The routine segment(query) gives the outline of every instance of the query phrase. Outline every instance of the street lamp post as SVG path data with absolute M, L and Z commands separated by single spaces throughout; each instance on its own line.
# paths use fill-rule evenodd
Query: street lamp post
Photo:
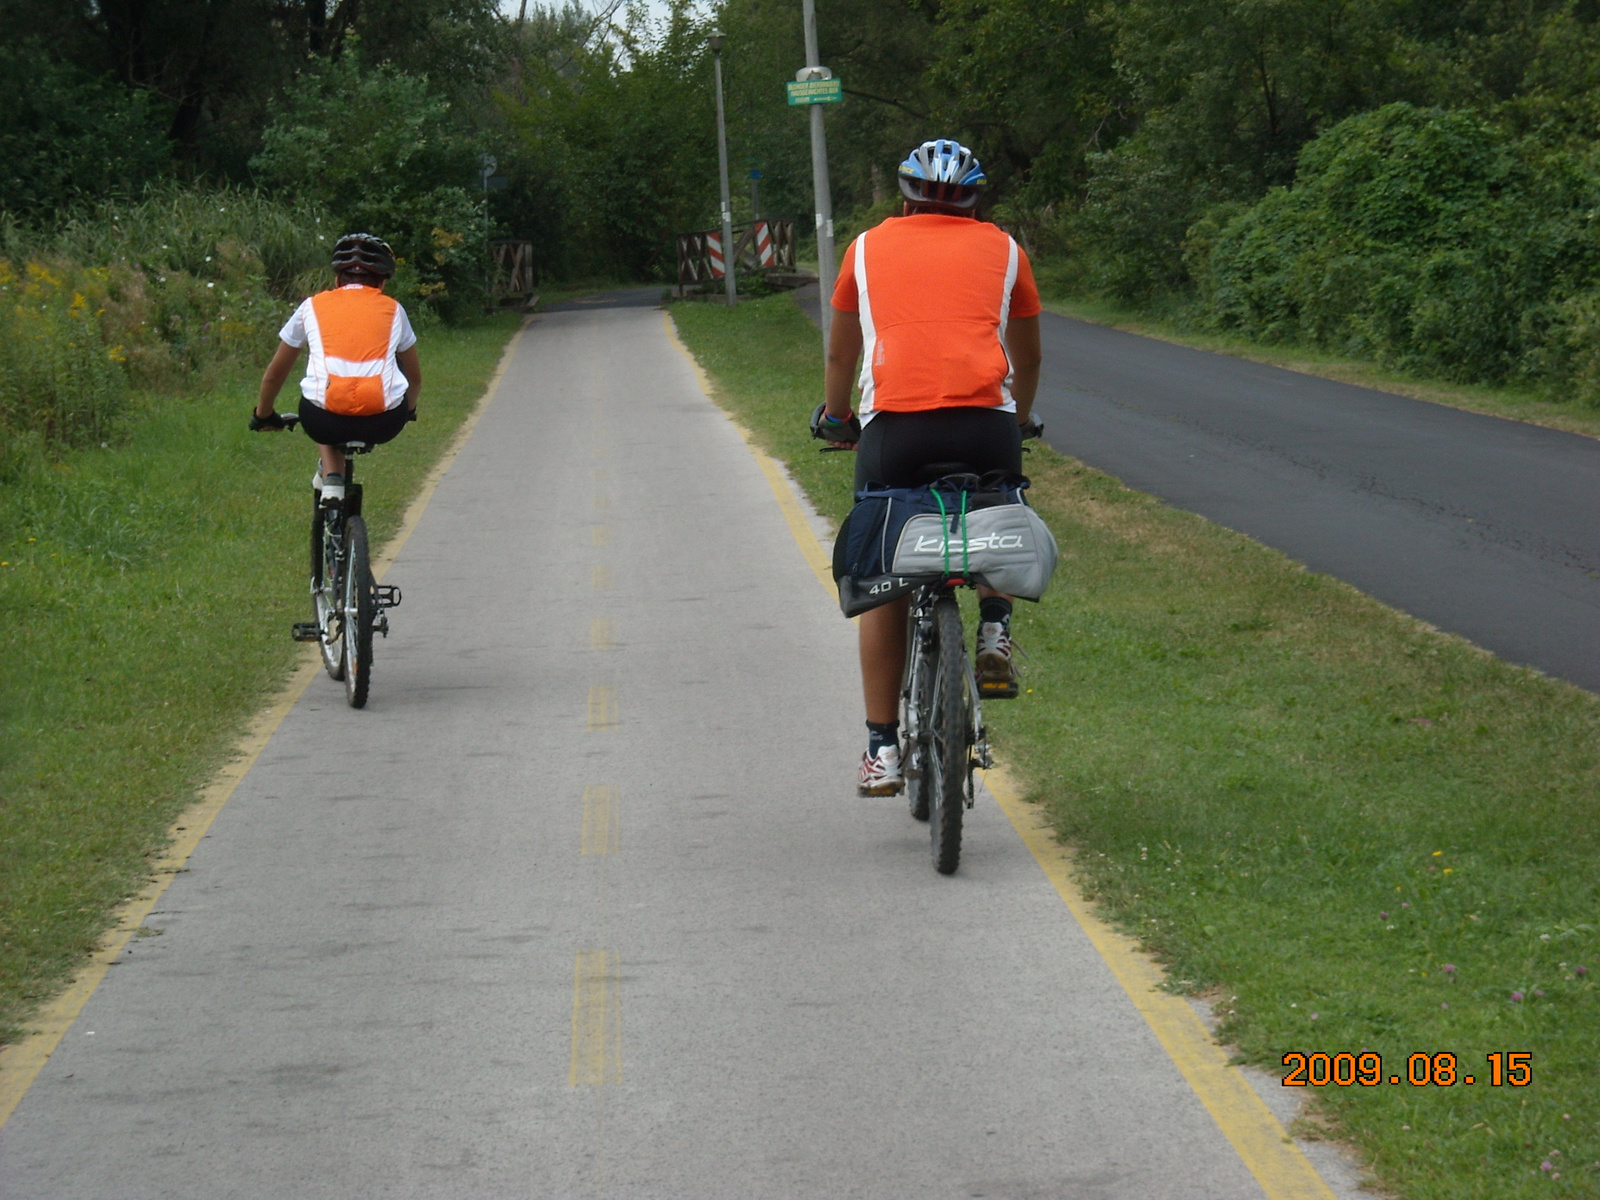
M 737 305 L 737 295 L 729 178 L 720 54 L 725 41 L 723 34 L 714 31 L 707 41 L 714 57 L 721 212 L 722 242 L 726 301 L 729 306 Z

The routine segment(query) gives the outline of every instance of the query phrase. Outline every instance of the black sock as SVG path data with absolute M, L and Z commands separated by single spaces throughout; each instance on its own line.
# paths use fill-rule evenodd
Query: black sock
M 1013 608 L 1012 600 L 1003 597 L 996 596 L 981 598 L 979 602 L 980 620 L 985 623 L 993 623 L 1008 624 Z
M 867 726 L 869 730 L 869 754 L 875 758 L 882 746 L 891 745 L 898 746 L 898 734 L 899 722 L 898 720 L 888 723 L 876 723 L 868 721 Z

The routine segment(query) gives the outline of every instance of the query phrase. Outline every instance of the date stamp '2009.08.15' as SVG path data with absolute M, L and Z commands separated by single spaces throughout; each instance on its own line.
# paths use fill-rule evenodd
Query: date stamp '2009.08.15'
M 1382 1056 L 1374 1052 L 1349 1053 L 1293 1052 L 1283 1055 L 1282 1064 L 1289 1069 L 1282 1082 L 1284 1086 L 1380 1086 L 1384 1085 L 1445 1086 L 1485 1084 L 1492 1086 L 1526 1087 L 1532 1082 L 1532 1052 L 1497 1052 L 1486 1055 L 1487 1073 L 1464 1074 L 1454 1053 L 1414 1053 L 1408 1056 L 1404 1073 L 1385 1073 Z

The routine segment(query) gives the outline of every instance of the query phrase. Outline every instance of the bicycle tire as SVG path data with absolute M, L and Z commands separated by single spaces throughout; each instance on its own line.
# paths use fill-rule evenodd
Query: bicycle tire
M 374 580 L 371 573 L 365 524 L 361 517 L 348 517 L 345 522 L 344 617 L 343 628 L 344 654 L 344 679 L 347 701 L 352 708 L 362 708 L 368 700 L 372 659 L 372 639 L 376 608 Z
M 331 548 L 325 512 L 314 505 L 310 541 L 310 587 L 314 621 L 318 629 L 322 631 L 319 646 L 325 669 L 332 680 L 341 681 L 344 677 L 344 645 L 337 601 L 339 581 L 325 579 L 325 567 Z
M 954 874 L 959 863 L 965 802 L 965 784 L 970 762 L 972 730 L 971 696 L 967 677 L 969 670 L 960 610 L 955 596 L 947 594 L 938 599 L 934 607 L 935 664 L 932 692 L 932 744 L 928 755 L 929 765 L 934 768 L 928 799 L 931 848 L 934 865 L 939 874 Z
M 908 623 L 907 685 L 902 696 L 902 727 L 908 731 L 915 730 L 917 735 L 907 738 L 905 767 L 906 791 L 910 814 L 914 819 L 924 822 L 929 820 L 928 748 L 931 744 L 933 714 L 932 709 L 933 684 L 935 668 L 934 640 L 918 640 L 915 631 L 916 616 L 912 614 Z

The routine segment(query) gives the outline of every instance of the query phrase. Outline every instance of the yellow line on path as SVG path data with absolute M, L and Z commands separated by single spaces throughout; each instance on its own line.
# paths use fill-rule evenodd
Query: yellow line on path
M 32 1031 L 17 1043 L 0 1049 L 0 1127 L 4 1126 L 47 1061 L 137 929 L 149 915 L 176 874 L 183 870 L 189 857 L 289 712 L 321 667 L 320 657 L 310 650 L 265 710 L 256 715 L 228 761 L 168 831 L 169 846 L 153 865 L 151 883 L 112 912 L 113 922 L 65 991 L 44 1006 L 31 1020 Z M 517 339 L 514 335 L 473 414 L 465 421 L 407 509 L 399 529 L 374 563 L 374 574 L 381 579 L 416 526 L 443 475 L 458 454 L 495 393 L 513 357 Z
M 1022 801 L 1003 772 L 984 771 L 984 781 L 1052 884 L 1169 1055 L 1270 1200 L 1335 1200 L 1334 1194 L 1211 1035 L 1189 1004 L 1181 997 L 1159 990 L 1164 973 L 1128 939 L 1097 918 L 1073 880 L 1066 850 L 1040 820 L 1036 809 Z M 753 443 L 750 434 L 734 422 L 771 486 L 800 550 L 831 595 L 837 596 L 830 565 L 780 466 Z M 665 316 L 669 338 L 689 360 L 708 399 L 712 399 L 713 385 Z
M 585 788 L 583 800 L 583 819 L 581 841 L 581 856 L 603 856 L 616 853 L 619 847 L 619 816 L 617 787 L 610 785 L 592 785 Z
M 588 713 L 588 731 L 595 731 L 615 728 L 618 723 L 616 691 L 614 687 L 603 685 L 593 685 L 589 690 Z
M 596 565 L 592 569 L 592 590 L 606 590 L 612 586 L 613 578 L 610 566 Z
M 595 546 L 603 546 L 609 544 L 609 528 L 605 525 L 596 525 L 592 527 L 592 544 Z
M 1134 1004 L 1270 1200 L 1333 1200 L 1335 1196 L 1239 1070 L 1229 1065 L 1228 1055 L 1216 1042 L 1192 1007 L 1182 997 L 1160 990 L 1165 974 L 1128 938 L 1097 918 L 1074 880 L 1066 850 L 1042 820 L 1038 808 L 1023 801 L 1003 770 L 983 771 L 984 782 L 1044 872 Z
M 576 956 L 569 1084 L 573 1086 L 598 1086 L 621 1083 L 622 1069 L 620 1019 L 620 994 L 616 955 L 608 950 L 578 951 Z
M 591 619 L 591 649 L 598 650 L 609 650 L 615 648 L 615 644 L 612 623 L 609 618 L 597 617 Z

